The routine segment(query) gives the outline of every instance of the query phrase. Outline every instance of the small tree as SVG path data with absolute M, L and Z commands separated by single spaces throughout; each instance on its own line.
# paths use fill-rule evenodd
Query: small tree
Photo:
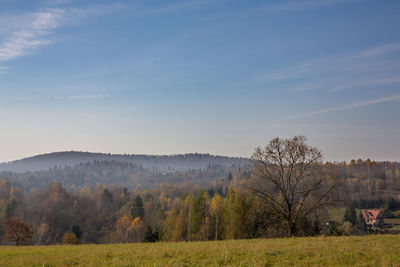
M 233 176 L 231 172 L 230 171 L 227 177 L 228 183 L 228 187 L 230 185 L 233 179 Z
M 69 244 L 73 245 L 74 244 L 79 244 L 79 240 L 75 233 L 68 231 L 70 232 L 66 232 L 63 237 L 62 244 Z
M 8 240 L 16 243 L 16 246 L 23 245 L 33 237 L 33 231 L 31 226 L 26 224 L 25 224 L 18 219 L 10 219 L 5 222 L 5 223 L 7 227 L 5 237 Z
M 357 218 L 356 211 L 353 205 L 351 203 L 350 206 L 346 208 L 343 220 L 345 222 L 350 222 L 353 226 L 357 224 Z
M 367 226 L 364 217 L 363 219 L 362 210 L 361 212 L 360 210 L 357 224 L 357 228 L 363 233 L 367 230 Z
M 151 226 L 147 225 L 146 228 L 143 239 L 144 242 L 155 242 L 159 241 L 159 233 L 157 229 L 154 232 L 153 229 L 152 230 Z
M 111 193 L 108 189 L 104 189 L 102 194 L 101 197 L 103 202 L 105 203 L 109 203 L 113 202 L 113 196 L 112 191 Z
M 82 234 L 82 232 L 79 225 L 75 224 L 74 223 L 71 227 L 71 232 L 74 233 L 77 238 L 80 239 L 80 238 Z
M 386 200 L 385 203 L 385 209 L 392 211 L 396 208 L 396 203 L 393 198 L 390 198 Z

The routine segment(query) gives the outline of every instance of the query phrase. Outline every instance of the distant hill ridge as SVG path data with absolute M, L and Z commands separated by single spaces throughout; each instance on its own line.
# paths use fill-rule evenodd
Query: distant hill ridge
M 183 170 L 205 168 L 214 165 L 223 165 L 221 166 L 236 165 L 241 166 L 250 163 L 248 158 L 222 156 L 206 154 L 193 153 L 187 154 L 165 155 L 151 155 L 129 154 L 114 154 L 98 153 L 74 151 L 64 151 L 38 155 L 14 161 L 4 163 L 0 163 L 0 172 L 30 172 L 46 170 L 56 166 L 58 167 L 73 166 L 79 163 L 85 163 L 99 160 L 106 161 L 111 160 L 127 162 L 131 162 L 135 164 L 140 165 L 146 168 Z

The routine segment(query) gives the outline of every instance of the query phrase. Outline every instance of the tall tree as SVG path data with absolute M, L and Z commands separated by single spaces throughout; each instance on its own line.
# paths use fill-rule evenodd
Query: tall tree
M 195 227 L 197 223 L 196 221 L 194 205 L 195 203 L 195 198 L 193 195 L 189 195 L 181 202 L 179 214 L 176 221 L 176 226 L 174 230 L 173 239 L 174 241 L 178 241 L 183 240 L 190 241 L 192 238 L 196 230 Z
M 194 211 L 195 211 L 198 217 L 198 223 L 196 228 L 200 231 L 199 232 L 198 238 L 204 240 L 208 240 L 210 236 L 211 232 L 210 233 L 211 219 L 210 209 L 211 201 L 209 195 L 206 191 L 201 191 L 197 199 Z M 192 217 L 195 218 L 195 216 Z
M 210 212 L 213 217 L 215 223 L 214 227 L 215 232 L 214 239 L 217 240 L 220 238 L 222 230 L 222 226 L 224 207 L 224 201 L 222 197 L 218 194 L 215 194 L 211 202 Z
M 130 226 L 132 221 L 132 217 L 130 215 L 126 214 L 122 215 L 117 221 L 116 226 L 115 224 L 116 229 L 115 234 L 116 240 L 119 242 L 125 243 L 129 241 L 129 234 Z
M 303 136 L 296 136 L 290 139 L 285 139 L 275 138 L 267 145 L 263 148 L 257 147 L 252 157 L 254 166 L 251 170 L 252 177 L 249 188 L 254 195 L 270 204 L 275 213 L 283 218 L 286 223 L 287 233 L 290 236 L 296 235 L 299 222 L 305 217 L 325 207 L 332 202 L 330 195 L 336 187 L 328 181 L 319 171 L 321 166 L 322 156 L 321 152 L 316 148 L 306 144 L 306 138 Z
M 238 190 L 235 191 L 231 186 L 228 191 L 227 201 L 226 208 L 226 237 L 229 239 L 245 238 L 249 237 L 249 230 L 248 213 L 251 208 L 250 199 L 243 194 L 243 193 Z
M 139 217 L 135 217 L 130 224 L 129 231 L 130 236 L 130 240 L 134 242 L 141 242 L 143 239 L 145 232 L 146 228 L 144 223 L 142 219 Z
M 3 215 L 5 219 L 9 219 L 13 217 L 18 204 L 16 200 L 13 197 L 10 202 L 6 204 L 4 208 Z
M 137 195 L 134 200 L 134 201 L 132 205 L 131 211 L 131 215 L 133 218 L 140 217 L 142 220 L 144 217 L 144 212 L 143 201 L 139 194 Z
M 162 240 L 165 241 L 174 241 L 175 229 L 177 221 L 179 214 L 179 209 L 176 207 L 174 206 L 170 209 L 172 210 L 167 211 L 167 216 L 164 223 L 162 233 Z

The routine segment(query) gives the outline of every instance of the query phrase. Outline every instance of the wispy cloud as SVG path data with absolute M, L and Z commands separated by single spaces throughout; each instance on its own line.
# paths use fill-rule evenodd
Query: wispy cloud
M 320 90 L 332 93 L 347 89 L 357 88 L 364 89 L 379 86 L 391 86 L 400 84 L 400 43 L 395 42 L 368 49 L 358 52 L 329 56 L 306 61 L 293 66 L 263 73 L 261 72 L 254 76 L 254 81 L 258 83 L 274 85 L 278 83 L 281 87 L 293 92 L 316 90 Z
M 22 95 L 11 96 L 3 97 L 2 99 L 9 101 L 48 101 L 56 99 L 57 100 L 89 100 L 104 99 L 113 97 L 112 95 L 106 94 L 84 94 L 80 95 L 76 95 L 58 96 L 40 95 L 36 96 Z
M 376 57 L 377 56 L 389 53 L 394 53 L 392 52 L 400 51 L 400 42 L 395 42 L 391 43 L 374 48 L 366 50 L 359 54 L 357 57 L 362 58 Z
M 56 29 L 62 26 L 72 25 L 86 18 L 104 15 L 121 9 L 123 5 L 117 4 L 110 5 L 99 5 L 89 6 L 81 9 L 77 8 L 48 8 L 33 12 L 15 15 L 6 15 L 0 18 L 0 25 L 9 25 L 1 28 L 0 31 L 4 37 L 3 42 L 0 38 L 0 63 L 12 60 L 32 52 L 41 47 L 52 43 L 52 35 Z
M 283 119 L 273 124 L 267 128 L 267 130 L 271 130 L 271 129 L 279 127 L 281 125 L 286 122 L 304 118 L 316 116 L 321 114 L 338 112 L 341 111 L 349 110 L 357 108 L 384 103 L 391 102 L 400 101 L 400 94 L 396 94 L 398 95 L 394 95 L 386 97 L 378 98 L 370 100 L 356 102 L 349 104 L 336 107 L 329 108 L 317 110 L 300 114 L 294 115 Z
M 4 74 L 8 68 L 9 67 L 1 66 L 0 67 L 0 74 Z
M 290 117 L 289 117 L 285 120 L 292 120 L 302 118 L 309 117 L 325 113 L 330 113 L 334 112 L 347 110 L 366 106 L 378 104 L 388 102 L 399 101 L 400 99 L 400 93 L 399 95 L 395 95 L 387 97 L 379 98 L 371 100 L 365 101 L 355 102 L 347 105 L 331 108 L 323 109 L 306 113 L 301 114 Z
M 29 96 L 9 96 L 11 97 L 6 97 L 5 100 L 10 101 L 30 101 L 36 98 Z
M 50 39 L 46 38 L 58 25 L 58 23 L 64 14 L 64 11 L 60 9 L 48 9 L 46 10 L 29 14 L 29 23 L 22 25 L 20 29 L 12 32 L 0 46 L 0 63 L 11 60 L 26 54 L 41 46 L 51 43 Z
M 99 95 L 93 94 L 89 95 L 75 95 L 69 96 L 66 98 L 75 99 L 95 99 L 106 98 L 110 98 L 111 96 L 112 95 L 97 94 Z

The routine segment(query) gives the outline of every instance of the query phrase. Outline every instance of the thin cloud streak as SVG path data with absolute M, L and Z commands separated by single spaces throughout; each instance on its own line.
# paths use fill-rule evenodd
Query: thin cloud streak
M 325 113 L 330 113 L 334 112 L 347 110 L 356 108 L 361 107 L 378 104 L 388 102 L 400 101 L 400 94 L 398 95 L 397 95 L 386 97 L 376 99 L 372 100 L 356 102 L 351 104 L 337 107 L 324 109 L 306 113 L 301 114 L 290 117 L 289 117 L 284 121 L 292 120 L 309 117 Z
M 349 70 L 356 71 L 363 71 L 365 66 L 377 69 L 383 66 L 378 66 L 376 60 L 377 57 L 395 53 L 395 52 L 400 51 L 400 43 L 395 42 L 376 47 L 352 54 L 343 54 L 314 59 L 303 62 L 294 67 L 286 68 L 276 71 L 256 75 L 255 80 L 262 82 L 273 82 L 284 81 L 290 79 L 300 78 L 312 76 L 323 71 L 327 72 L 327 66 L 330 68 Z M 364 60 L 373 59 L 372 65 L 369 61 L 363 61 Z M 385 61 L 385 66 L 391 61 Z
M 328 93 L 332 93 L 346 89 L 350 89 L 356 87 L 378 86 L 391 85 L 395 85 L 400 84 L 400 77 L 396 76 L 391 77 L 376 79 L 370 79 L 353 82 L 346 83 L 337 86 L 328 91 Z
M 9 68 L 4 66 L 0 66 L 0 74 L 4 74 Z
M 288 117 L 277 122 L 268 127 L 267 130 L 268 131 L 275 128 L 279 127 L 282 123 L 289 121 L 316 116 L 321 114 L 330 113 L 348 110 L 357 108 L 384 103 L 391 102 L 400 101 L 400 94 L 396 95 L 395 95 L 387 97 L 379 98 L 371 100 L 355 102 L 350 104 L 337 107 L 330 108 L 318 110 L 310 112 L 300 114 Z
M 260 73 L 254 75 L 253 81 L 257 83 L 268 84 L 283 83 L 282 89 L 292 92 L 301 92 L 315 90 L 325 91 L 329 94 L 343 90 L 356 88 L 363 89 L 369 89 L 373 86 L 396 86 L 400 84 L 400 42 L 394 42 L 350 54 L 343 54 L 330 56 L 306 61 L 291 67 L 285 68 L 275 71 Z
M 400 50 L 400 42 L 393 42 L 395 43 L 391 43 L 384 45 L 371 49 L 364 51 L 358 55 L 358 57 L 363 58 L 374 57 L 389 53 L 395 52 Z
M 66 98 L 75 99 L 94 99 L 105 98 L 109 98 L 112 96 L 110 95 L 72 95 L 74 96 L 69 96 Z

